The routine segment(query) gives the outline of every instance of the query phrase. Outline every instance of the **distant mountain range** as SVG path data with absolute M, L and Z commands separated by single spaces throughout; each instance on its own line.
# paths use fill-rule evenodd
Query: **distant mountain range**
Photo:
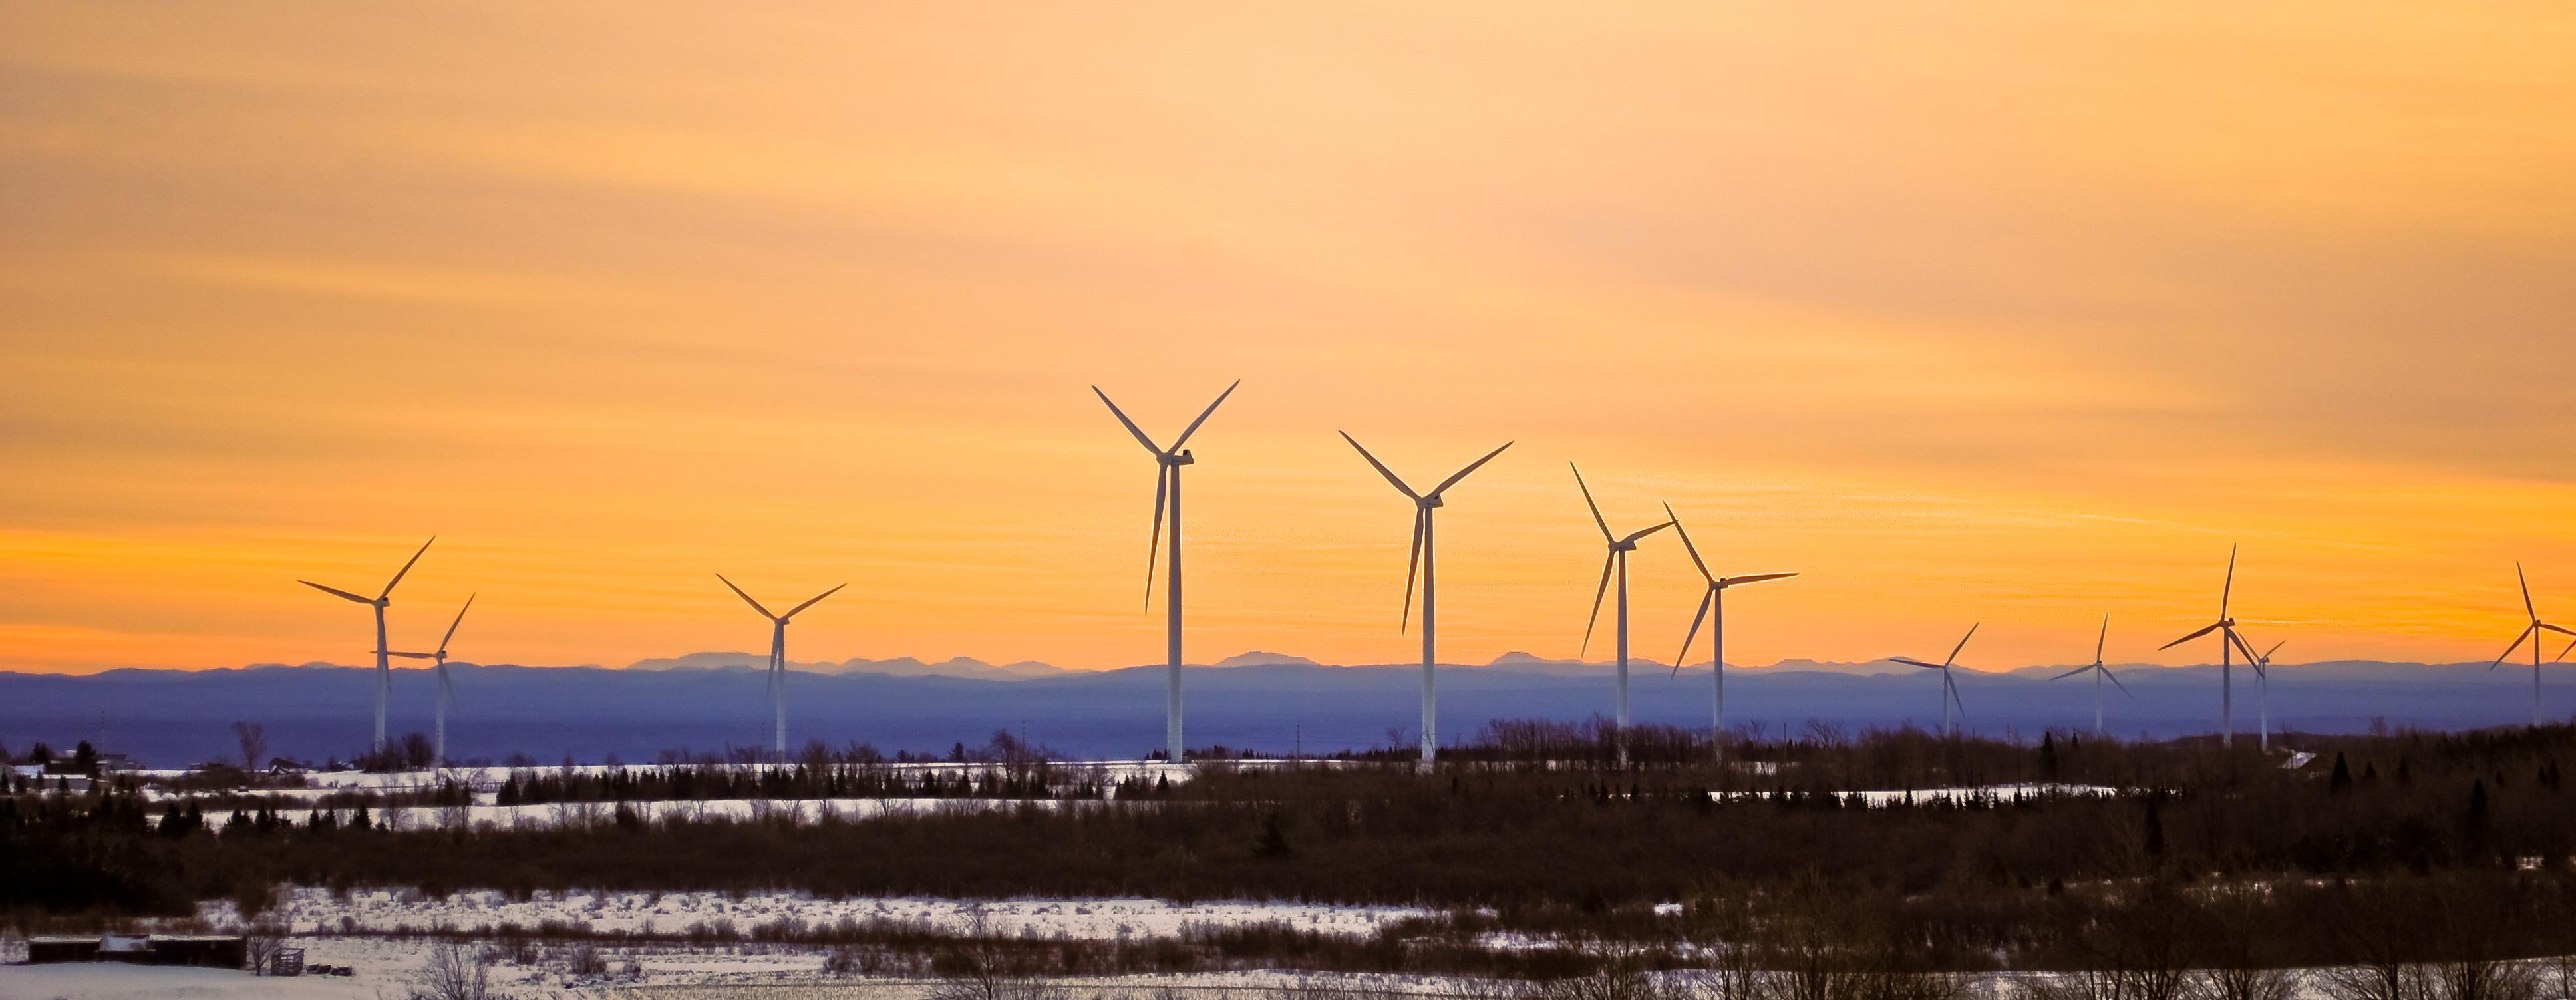
M 1164 672 L 1160 664 L 1094 672 L 1038 664 L 902 658 L 794 665 L 789 681 L 791 738 L 935 752 L 1009 729 L 1071 756 L 1133 759 L 1160 745 Z M 195 671 L 126 669 L 85 676 L 0 673 L 0 745 L 16 751 L 39 739 L 61 748 L 84 738 L 158 766 L 174 766 L 233 752 L 232 721 L 262 722 L 277 752 L 318 760 L 362 751 L 371 727 L 373 681 L 368 668 L 313 663 Z M 736 653 L 697 653 L 618 668 L 457 665 L 450 739 L 456 757 L 650 761 L 659 751 L 765 744 L 768 727 L 759 656 Z M 1418 724 L 1419 665 L 1328 666 L 1285 654 L 1253 651 L 1186 672 L 1189 743 L 1316 753 L 1382 744 Z M 2269 693 L 2276 727 L 2329 733 L 2384 726 L 2457 729 L 2525 723 L 2531 715 L 2530 674 L 2479 663 L 2435 665 L 2357 661 L 2274 666 Z M 1926 671 L 1881 661 L 1846 663 L 1785 662 L 1762 668 L 1729 668 L 1729 720 L 1772 728 L 1933 726 L 1938 720 L 1937 681 Z M 1481 666 L 1445 666 L 1441 678 L 1443 739 L 1458 740 L 1500 717 L 1579 720 L 1614 710 L 1610 667 L 1512 652 Z M 1969 731 L 2029 739 L 2046 729 L 2090 728 L 2093 690 L 2087 680 L 2048 681 L 2065 667 L 2028 667 L 2004 673 L 1960 673 Z M 2217 729 L 2218 667 L 2118 667 L 2129 694 L 2107 689 L 2107 728 L 2124 736 L 2168 737 Z M 1712 698 L 1709 670 L 1631 661 L 1637 721 L 1706 727 Z M 429 672 L 407 667 L 393 672 L 393 724 L 397 732 L 430 728 Z M 2576 674 L 2551 673 L 2544 688 L 2543 713 L 2556 720 L 2576 712 Z M 2235 671 L 2238 728 L 2251 734 L 2261 709 L 2255 677 Z

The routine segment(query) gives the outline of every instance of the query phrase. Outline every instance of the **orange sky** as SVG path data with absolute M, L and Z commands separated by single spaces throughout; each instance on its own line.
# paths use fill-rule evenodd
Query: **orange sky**
M 1095 381 L 1165 437 L 1232 378 L 1246 384 L 1197 437 L 1189 494 L 1193 660 L 1267 648 L 1338 662 L 1403 662 L 1417 648 L 1395 629 L 1410 511 L 1332 432 L 1347 429 L 1408 476 L 1434 479 L 1506 439 L 1519 444 L 1452 494 L 1441 525 L 1444 660 L 1575 653 L 1600 554 L 1565 461 L 1580 460 L 1615 525 L 1640 526 L 1669 499 L 1725 572 L 1804 571 L 1732 601 L 1731 661 L 1939 654 L 1971 620 L 1987 623 L 1964 661 L 1983 668 L 2078 660 L 2108 611 L 2114 661 L 2198 662 L 2152 648 L 2209 618 L 2228 544 L 2243 543 L 2239 613 L 2287 659 L 2492 657 L 2520 624 L 2511 567 L 2529 561 L 2545 612 L 2576 618 L 2576 11 L 2562 4 L 2078 5 L 1635 5 L 1574 17 L 1560 4 L 71 5 L 0 1 L 0 669 L 63 671 L 362 658 L 367 614 L 292 581 L 371 590 L 429 533 L 444 536 L 396 597 L 396 643 L 427 643 L 469 590 L 483 594 L 456 652 L 468 660 L 578 664 L 760 645 L 766 630 L 711 574 L 783 601 L 851 582 L 796 625 L 794 659 L 957 655 L 1099 667 L 1160 661 L 1162 620 L 1139 602 L 1153 465 L 1088 393 Z M 1638 653 L 1669 658 L 1697 593 L 1679 549 L 1659 535 L 1637 558 Z

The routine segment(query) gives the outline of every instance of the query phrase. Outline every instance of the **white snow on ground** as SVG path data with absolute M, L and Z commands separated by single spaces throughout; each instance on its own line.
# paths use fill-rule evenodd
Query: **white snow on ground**
M 712 892 L 535 893 L 528 901 L 514 901 L 498 891 L 467 891 L 440 898 L 405 889 L 351 890 L 343 898 L 317 887 L 298 887 L 283 893 L 272 914 L 289 922 L 295 933 L 416 932 L 441 927 L 469 931 L 511 924 L 530 929 L 545 921 L 587 924 L 593 931 L 679 934 L 696 924 L 716 926 L 720 920 L 746 936 L 755 926 L 787 919 L 827 926 L 842 919 L 915 921 L 951 932 L 971 932 L 980 918 L 986 933 L 1099 940 L 1174 936 L 1187 924 L 1230 926 L 1279 921 L 1304 930 L 1364 935 L 1398 919 L 1430 913 L 1418 908 L 1231 901 L 1184 904 L 1141 898 L 957 900 L 904 897 L 821 899 L 797 893 L 756 894 L 735 898 Z M 218 927 L 239 922 L 228 900 L 203 903 L 199 915 Z
M 558 766 L 449 768 L 440 770 L 374 773 L 354 771 L 312 772 L 301 775 L 310 788 L 325 791 L 358 791 L 434 790 L 443 781 L 467 784 L 485 792 L 497 787 L 514 773 L 556 775 L 567 769 Z M 1254 768 L 1283 766 L 1283 762 L 1255 761 L 1179 764 L 1142 761 L 1109 761 L 1101 762 L 1054 762 L 1048 766 L 1058 774 L 1079 777 L 1097 776 L 1111 783 L 1132 778 L 1166 778 L 1175 784 L 1188 780 L 1201 765 Z M 976 775 L 1006 771 L 1004 765 L 977 763 L 886 763 L 868 767 L 918 780 L 924 773 Z M 628 764 L 624 765 L 576 765 L 570 772 L 594 777 L 620 771 L 640 775 L 699 766 L 681 765 Z M 186 772 L 176 771 L 139 772 L 152 777 L 177 778 Z M 1303 766 L 1323 766 L 1332 763 L 1308 761 Z M 739 766 L 746 770 L 757 770 L 765 766 Z
M 818 822 L 828 813 L 841 820 L 864 820 L 892 814 L 1007 811 L 1026 805 L 1042 809 L 1061 808 L 1064 801 L 960 798 L 916 799 L 853 798 L 812 800 L 678 800 L 627 803 L 644 819 L 656 821 L 670 817 L 694 819 L 768 819 L 802 824 Z M 396 829 L 450 828 L 460 823 L 506 828 L 603 825 L 613 821 L 616 803 L 588 802 L 506 806 L 435 807 L 431 806 L 383 807 L 370 810 L 371 817 Z M 230 820 L 232 809 L 218 807 L 206 811 L 206 822 L 217 830 Z M 309 822 L 312 809 L 275 809 L 276 815 L 300 825 Z M 345 821 L 354 810 L 335 810 Z
M 59 998 L 63 1000 L 257 1000 L 376 1000 L 381 995 L 397 995 L 401 992 L 371 978 L 304 977 L 282 978 L 254 977 L 236 970 L 144 966 L 115 963 L 81 963 L 77 964 L 0 967 L 0 998 Z
M 1855 801 L 1873 807 L 1885 807 L 1910 801 L 1919 804 L 1948 800 L 1966 800 L 1991 797 L 2008 803 L 2018 797 L 2059 796 L 2114 796 L 2123 794 L 2123 789 L 2108 786 L 2053 783 L 2013 784 L 1964 787 L 1948 787 L 1906 790 L 1837 792 L 1846 802 Z M 1765 792 L 1712 792 L 1712 797 L 1720 799 L 1761 799 L 1771 797 Z

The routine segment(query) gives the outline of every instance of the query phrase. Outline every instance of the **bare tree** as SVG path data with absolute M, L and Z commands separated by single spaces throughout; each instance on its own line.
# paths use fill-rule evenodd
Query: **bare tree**
M 255 773 L 261 769 L 269 748 L 262 724 L 244 721 L 236 721 L 230 725 L 242 755 L 242 767 L 244 771 Z
M 488 966 L 479 955 L 468 949 L 461 940 L 441 935 L 434 942 L 425 966 L 415 974 L 410 1000 L 494 1000 L 488 985 Z
M 288 929 L 284 922 L 272 917 L 249 921 L 243 928 L 246 968 L 256 976 L 265 975 L 275 971 L 274 964 L 284 944 Z

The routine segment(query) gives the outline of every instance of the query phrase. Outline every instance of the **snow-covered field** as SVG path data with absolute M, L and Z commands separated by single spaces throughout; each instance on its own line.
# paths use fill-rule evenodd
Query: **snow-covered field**
M 640 817 L 652 821 L 675 817 L 699 820 L 726 818 L 737 820 L 759 819 L 804 824 L 818 822 L 828 816 L 842 820 L 863 820 L 894 814 L 918 815 L 945 812 L 984 812 L 1013 810 L 1025 806 L 1042 809 L 1062 808 L 1064 801 L 960 798 L 918 799 L 853 798 L 809 800 L 671 800 L 627 803 Z M 506 828 L 604 825 L 614 820 L 616 803 L 589 802 L 507 806 L 485 804 L 463 807 L 412 806 L 371 809 L 371 818 L 394 829 L 452 828 L 461 824 Z M 311 809 L 282 808 L 275 811 L 279 817 L 301 825 L 310 821 Z M 230 819 L 231 810 L 219 808 L 207 812 L 207 823 L 218 828 Z M 344 820 L 352 810 L 337 810 Z
M 987 934 L 1105 940 L 1174 936 L 1186 925 L 1233 926 L 1279 921 L 1304 930 L 1365 935 L 1388 923 L 1430 912 L 1415 908 L 1228 901 L 1185 904 L 1138 898 L 961 900 L 902 897 L 817 898 L 795 892 L 734 897 L 712 892 L 537 893 L 521 902 L 495 891 L 467 891 L 437 898 L 406 889 L 353 890 L 339 897 L 322 888 L 300 887 L 283 892 L 271 914 L 288 922 L 296 934 L 421 932 L 440 927 L 471 932 L 511 926 L 532 929 L 545 922 L 585 925 L 595 932 L 679 935 L 695 925 L 728 926 L 740 933 L 784 920 L 808 926 L 828 926 L 844 919 L 913 922 L 956 934 L 981 928 Z M 217 927 L 239 923 L 230 901 L 201 903 L 200 916 Z
M 1875 808 L 1909 803 L 1923 804 L 1941 801 L 1961 801 L 1991 798 L 2002 802 L 2045 796 L 2116 796 L 2124 793 L 2123 789 L 2109 786 L 2054 783 L 2025 783 L 2015 784 L 1899 790 L 1836 792 L 1845 802 L 1857 802 Z M 1768 792 L 1714 792 L 1711 797 L 1722 799 L 1754 799 L 1769 798 Z

